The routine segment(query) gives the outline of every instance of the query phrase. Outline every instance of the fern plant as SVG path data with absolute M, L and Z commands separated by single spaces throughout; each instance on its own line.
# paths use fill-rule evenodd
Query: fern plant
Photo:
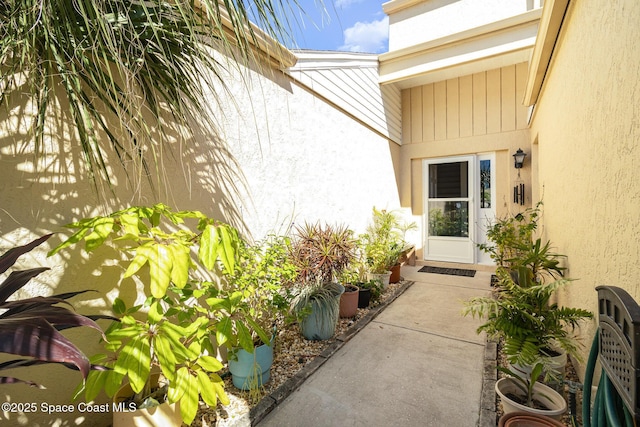
M 573 356 L 577 356 L 578 345 L 571 333 L 581 320 L 592 317 L 592 312 L 578 308 L 562 307 L 550 301 L 553 294 L 560 288 L 567 285 L 571 281 L 563 278 L 547 284 L 542 283 L 526 287 L 516 284 L 510 275 L 501 269 L 500 278 L 500 287 L 495 298 L 491 297 L 477 297 L 465 302 L 465 315 L 483 318 L 487 321 L 478 328 L 477 333 L 485 332 L 490 336 L 503 338 L 505 342 L 505 351 L 510 363 L 531 365 L 539 359 L 553 355 L 553 347 L 559 347 Z
M 542 201 L 534 207 L 515 216 L 499 220 L 487 231 L 490 243 L 480 245 L 481 249 L 488 253 L 497 264 L 496 273 L 499 279 L 494 297 L 478 297 L 465 302 L 464 314 L 485 319 L 485 323 L 478 328 L 478 333 L 485 332 L 490 336 L 503 338 L 505 342 L 505 352 L 511 364 L 531 365 L 554 354 L 553 348 L 559 348 L 578 359 L 578 344 L 571 333 L 579 324 L 580 320 L 592 318 L 592 312 L 578 308 L 561 307 L 551 301 L 553 295 L 561 288 L 567 285 L 572 281 L 564 277 L 564 269 L 561 265 L 561 260 L 564 256 L 553 251 L 550 241 L 543 242 L 542 238 L 534 238 L 541 212 Z

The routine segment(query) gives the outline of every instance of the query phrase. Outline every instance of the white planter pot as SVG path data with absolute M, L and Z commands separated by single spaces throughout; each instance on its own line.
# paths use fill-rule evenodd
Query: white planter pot
M 565 369 L 567 362 L 567 355 L 566 351 L 562 350 L 557 350 L 559 353 L 559 355 L 550 357 L 547 358 L 550 368 L 557 374 L 561 376 L 564 375 Z M 520 377 L 524 379 L 530 378 L 533 367 L 529 365 L 524 365 L 514 364 L 511 370 Z
M 113 427 L 150 427 L 165 426 L 169 427 L 174 426 L 178 427 L 182 425 L 182 420 L 179 406 L 179 402 L 171 404 L 165 402 L 157 407 L 131 410 L 128 405 L 123 403 L 134 394 L 130 385 L 126 384 L 118 390 L 114 396 L 113 401 L 115 406 L 122 410 L 113 412 Z M 157 385 L 159 374 L 151 374 L 152 384 Z
M 507 397 L 507 394 L 522 395 L 522 391 L 516 386 L 516 379 L 508 377 L 500 379 L 496 382 L 495 387 L 496 393 L 500 396 L 505 414 L 519 411 L 539 415 L 547 416 L 559 420 L 566 411 L 567 405 L 563 397 L 557 392 L 551 388 L 537 381 L 534 386 L 534 398 L 548 408 L 547 410 L 531 408 L 514 401 Z
M 379 281 L 382 285 L 383 290 L 390 282 L 391 272 L 389 271 L 386 273 L 379 274 L 371 273 L 367 273 L 367 280 L 375 280 Z

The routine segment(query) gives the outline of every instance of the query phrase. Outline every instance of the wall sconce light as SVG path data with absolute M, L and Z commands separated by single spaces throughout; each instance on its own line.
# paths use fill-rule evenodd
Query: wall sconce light
M 523 166 L 525 157 L 528 155 L 519 148 L 515 154 L 513 154 L 514 160 L 514 167 L 517 169 L 521 169 Z

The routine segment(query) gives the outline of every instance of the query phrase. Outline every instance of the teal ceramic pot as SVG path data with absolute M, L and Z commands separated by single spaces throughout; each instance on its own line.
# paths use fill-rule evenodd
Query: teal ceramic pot
M 336 326 L 338 321 L 340 298 L 345 289 L 340 285 L 341 289 L 340 293 L 334 296 L 331 304 L 335 304 L 335 310 L 331 310 L 335 316 L 326 316 L 328 310 L 320 310 L 319 303 L 315 300 L 311 300 L 311 312 L 300 324 L 303 336 L 309 340 L 328 340 L 334 335 Z
M 242 349 L 236 350 L 237 360 L 229 360 L 228 364 L 232 377 L 233 385 L 237 388 L 243 390 L 249 390 L 254 385 L 259 387 L 266 383 L 270 380 L 270 371 L 273 361 L 273 343 L 275 338 L 275 334 L 269 345 L 265 344 L 256 347 L 253 354 Z

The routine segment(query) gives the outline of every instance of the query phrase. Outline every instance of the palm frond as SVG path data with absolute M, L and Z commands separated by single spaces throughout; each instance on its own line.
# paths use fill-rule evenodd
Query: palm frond
M 0 99 L 8 108 L 20 102 L 33 108 L 22 108 L 19 119 L 29 129 L 37 156 L 47 155 L 46 139 L 53 130 L 50 120 L 66 110 L 75 130 L 75 136 L 69 138 L 79 144 L 86 170 L 97 189 L 98 181 L 110 184 L 109 159 L 114 154 L 126 171 L 135 164 L 135 174 L 149 178 L 154 173 L 161 174 L 159 163 L 170 140 L 188 141 L 194 134 L 192 127 L 197 123 L 209 136 L 218 136 L 216 117 L 211 111 L 212 97 L 219 102 L 226 88 L 223 75 L 229 66 L 251 63 L 264 64 L 266 59 L 257 53 L 256 45 L 264 47 L 266 35 L 282 41 L 291 38 L 290 22 L 282 19 L 299 7 L 296 1 L 272 0 L 207 0 L 166 2 L 159 0 L 49 0 L 2 0 L 0 4 Z M 223 63 L 216 51 L 231 59 Z M 277 57 L 277 49 L 272 46 L 270 56 Z

